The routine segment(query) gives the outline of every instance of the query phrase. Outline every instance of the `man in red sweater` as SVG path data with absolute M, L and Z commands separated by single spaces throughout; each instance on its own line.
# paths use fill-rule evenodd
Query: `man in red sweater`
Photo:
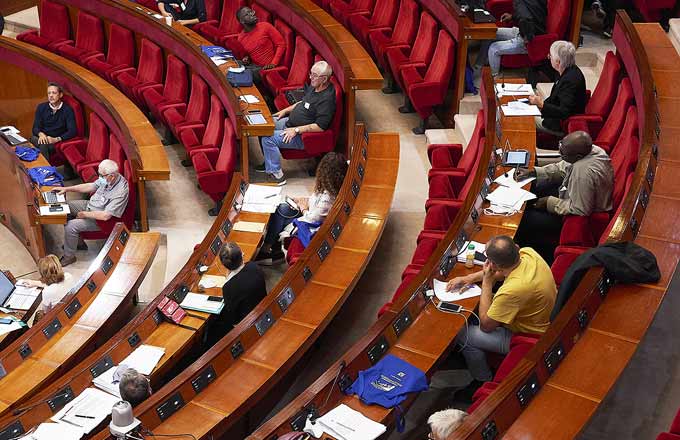
M 247 68 L 253 72 L 253 77 L 256 82 L 260 81 L 259 71 L 262 69 L 270 69 L 278 65 L 282 60 L 286 47 L 285 41 L 277 29 L 268 22 L 258 22 L 256 15 L 254 10 L 248 7 L 242 7 L 237 14 L 237 18 L 243 27 L 243 31 L 238 34 L 237 41 L 241 47 L 236 50 L 237 56 L 241 48 L 243 53 L 242 62 Z

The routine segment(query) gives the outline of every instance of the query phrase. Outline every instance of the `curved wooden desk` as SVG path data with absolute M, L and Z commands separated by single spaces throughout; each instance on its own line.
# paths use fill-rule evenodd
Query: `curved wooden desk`
M 35 299 L 32 305 L 26 310 L 10 310 L 10 313 L 2 312 L 0 310 L 0 318 L 13 318 L 21 320 L 22 322 L 27 323 L 38 308 L 42 301 L 42 292 Z M 28 330 L 25 326 L 24 328 L 0 335 L 0 350 L 4 349 L 26 331 Z M 16 280 L 12 273 L 8 271 L 2 271 L 8 278 L 12 282 L 15 284 Z
M 137 289 L 149 268 L 158 248 L 160 233 L 131 233 L 119 222 L 96 259 L 92 263 L 89 269 L 61 301 L 24 335 L 0 353 L 0 386 L 2 390 L 0 397 L 0 414 L 6 414 L 50 382 L 71 368 L 79 358 L 87 355 L 111 336 L 129 316 Z
M 147 119 L 130 100 L 107 82 L 88 70 L 64 58 L 26 43 L 0 36 L 0 68 L 3 72 L 3 80 L 0 84 L 0 119 L 19 128 L 26 138 L 30 136 L 36 105 L 46 100 L 46 87 L 48 80 L 60 83 L 66 92 L 80 101 L 84 107 L 84 113 L 95 112 L 107 126 L 110 131 L 116 135 L 130 160 L 138 187 L 140 215 L 143 231 L 148 230 L 146 202 L 144 187 L 146 180 L 168 180 L 170 172 L 165 151 L 157 133 Z
M 197 284 L 201 277 L 200 266 L 208 266 L 207 275 L 226 275 L 229 271 L 222 266 L 218 257 L 222 244 L 231 241 L 237 242 L 243 251 L 245 261 L 251 259 L 258 249 L 263 234 L 231 230 L 233 224 L 240 220 L 267 223 L 268 214 L 241 212 L 240 208 L 247 185 L 240 175 L 236 174 L 233 179 L 222 208 L 209 231 L 180 271 L 145 309 L 93 353 L 80 362 L 23 406 L 31 408 L 14 417 L 0 418 L 0 433 L 14 429 L 25 432 L 47 420 L 62 408 L 66 401 L 53 405 L 48 405 L 47 400 L 69 388 L 73 395 L 78 395 L 86 388 L 92 386 L 92 380 L 113 365 L 117 365 L 142 343 L 165 348 L 165 353 L 150 376 L 153 389 L 160 388 L 174 372 L 178 364 L 191 356 L 195 357 L 210 314 L 194 311 L 182 320 L 181 327 L 161 319 L 155 307 L 163 297 L 183 288 L 196 292 Z M 204 289 L 210 295 L 222 295 L 221 288 Z
M 473 272 L 457 262 L 455 257 L 469 239 L 483 242 L 498 234 L 514 235 L 522 214 L 509 217 L 490 217 L 480 211 L 487 205 L 483 200 L 490 187 L 490 179 L 508 170 L 496 165 L 493 136 L 496 131 L 496 104 L 490 72 L 486 68 L 483 75 L 486 118 L 485 127 L 487 135 L 481 162 L 474 175 L 474 180 L 468 196 L 444 238 L 423 268 L 388 311 L 370 328 L 366 335 L 351 348 L 317 380 L 281 411 L 247 438 L 271 440 L 292 429 L 301 429 L 299 422 L 310 412 L 322 414 L 341 403 L 359 411 L 369 418 L 389 426 L 394 422 L 393 411 L 376 405 L 365 405 L 355 396 L 346 396 L 333 384 L 342 364 L 346 364 L 339 376 L 339 383 L 352 384 L 359 371 L 369 368 L 388 352 L 405 360 L 430 375 L 435 371 L 437 363 L 448 354 L 455 336 L 465 324 L 463 317 L 442 313 L 436 309 L 433 302 L 425 298 L 424 291 L 431 288 L 433 278 L 445 279 Z M 507 138 L 515 145 L 521 145 L 531 151 L 535 151 L 535 128 L 533 118 L 506 118 L 501 115 L 502 145 Z M 479 300 L 472 298 L 460 302 L 466 309 L 473 310 Z M 401 407 L 407 409 L 416 397 L 412 395 Z M 328 404 L 323 405 L 329 395 Z
M 351 164 L 343 186 L 327 218 L 297 262 L 254 310 L 226 336 L 192 365 L 135 409 L 136 415 L 146 428 L 157 434 L 190 433 L 198 438 L 209 437 L 243 438 L 257 421 L 255 414 L 270 403 L 264 400 L 265 396 L 294 366 L 331 320 L 349 294 L 362 273 L 376 246 L 385 224 L 392 198 L 398 167 L 398 137 L 393 134 L 374 134 L 366 138 L 361 125 L 356 133 Z M 95 438 L 109 438 L 109 431 L 98 434 Z

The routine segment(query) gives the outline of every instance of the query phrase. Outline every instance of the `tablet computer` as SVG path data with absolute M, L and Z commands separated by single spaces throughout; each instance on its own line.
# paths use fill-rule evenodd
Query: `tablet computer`
M 518 166 L 521 167 L 528 167 L 530 158 L 530 153 L 526 150 L 509 150 L 504 152 L 502 166 L 514 167 Z

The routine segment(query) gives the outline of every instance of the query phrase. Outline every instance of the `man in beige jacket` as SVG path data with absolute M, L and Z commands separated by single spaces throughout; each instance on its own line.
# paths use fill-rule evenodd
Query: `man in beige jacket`
M 583 131 L 577 131 L 565 136 L 558 146 L 562 160 L 556 163 L 529 170 L 520 170 L 518 178 L 525 176 L 536 176 L 536 181 L 533 190 L 538 197 L 534 205 L 526 210 L 514 240 L 524 246 L 533 247 L 550 264 L 553 258 L 553 252 L 559 241 L 563 216 L 568 215 L 590 216 L 593 212 L 603 212 L 612 210 L 613 172 L 610 158 L 604 150 L 593 144 L 590 135 Z

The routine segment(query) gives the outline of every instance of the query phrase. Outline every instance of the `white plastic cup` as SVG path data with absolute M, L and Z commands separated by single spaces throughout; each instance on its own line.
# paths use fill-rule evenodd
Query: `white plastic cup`
M 165 16 L 165 21 L 166 25 L 171 26 L 172 26 L 173 18 L 172 16 Z

